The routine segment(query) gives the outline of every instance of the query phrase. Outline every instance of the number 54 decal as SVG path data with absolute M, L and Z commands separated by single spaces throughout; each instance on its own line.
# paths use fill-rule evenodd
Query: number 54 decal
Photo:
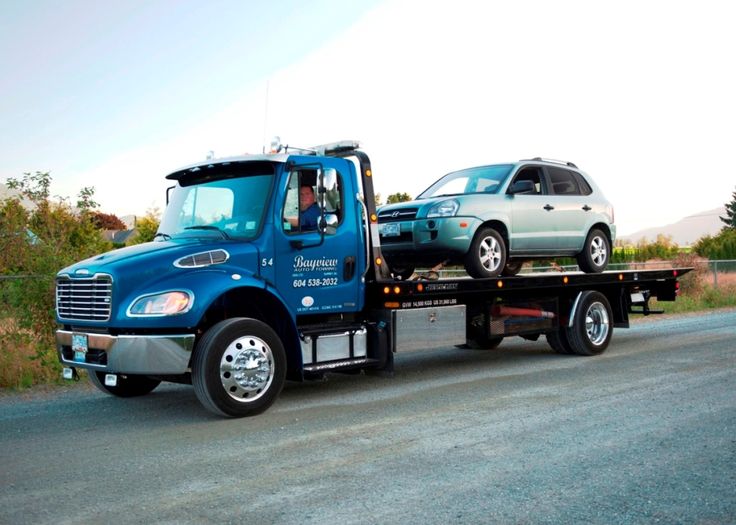
M 261 266 L 264 267 L 269 266 L 273 266 L 273 258 L 263 258 L 261 261 Z

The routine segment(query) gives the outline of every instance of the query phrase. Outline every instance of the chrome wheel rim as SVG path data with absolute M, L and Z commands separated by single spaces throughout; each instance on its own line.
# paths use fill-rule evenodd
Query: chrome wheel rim
M 481 242 L 479 248 L 479 255 L 481 264 L 486 271 L 493 272 L 499 268 L 501 260 L 501 246 L 495 238 L 490 236 L 484 238 Z
M 587 336 L 591 343 L 598 347 L 606 341 L 610 329 L 609 316 L 606 308 L 601 302 L 594 302 L 588 309 L 586 313 L 585 320 Z
M 594 264 L 599 267 L 602 266 L 606 263 L 608 257 L 608 253 L 606 243 L 604 239 L 598 236 L 597 236 L 592 239 L 590 249 L 591 254 L 591 258 Z
M 273 380 L 274 374 L 274 361 L 272 352 L 269 345 L 259 337 L 251 336 L 244 336 L 232 341 L 223 354 L 220 364 L 220 375 L 221 383 L 225 391 L 233 400 L 244 403 L 256 401 L 266 393 Z

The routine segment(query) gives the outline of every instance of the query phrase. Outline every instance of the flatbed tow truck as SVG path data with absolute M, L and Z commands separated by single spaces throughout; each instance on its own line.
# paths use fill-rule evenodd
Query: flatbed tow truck
M 163 381 L 191 383 L 203 407 L 226 418 L 263 413 L 277 398 L 286 380 L 318 379 L 328 372 L 393 372 L 395 352 L 448 348 L 459 345 L 491 349 L 512 335 L 534 340 L 543 334 L 555 352 L 591 356 L 606 351 L 614 329 L 629 327 L 629 314 L 651 314 L 649 300 L 674 301 L 679 290 L 678 277 L 691 269 L 609 271 L 597 274 L 571 273 L 522 274 L 514 277 L 478 279 L 464 278 L 406 281 L 394 279 L 381 253 L 370 160 L 355 142 L 347 141 L 292 152 L 276 144 L 275 153 L 209 160 L 173 172 L 166 177 L 176 182 L 167 195 L 167 207 L 155 242 L 109 252 L 72 265 L 57 274 L 57 349 L 67 379 L 78 378 L 77 369 L 86 369 L 92 382 L 102 391 L 120 397 L 146 395 Z M 316 189 L 319 217 L 316 229 L 302 227 L 297 194 L 304 184 Z

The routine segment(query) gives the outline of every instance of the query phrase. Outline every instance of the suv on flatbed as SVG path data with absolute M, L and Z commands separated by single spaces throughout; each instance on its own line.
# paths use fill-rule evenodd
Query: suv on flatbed
M 433 266 L 439 263 L 462 263 L 470 276 L 477 277 L 511 276 L 519 272 L 524 261 L 532 259 L 575 256 L 581 270 L 587 273 L 601 273 L 608 265 L 615 234 L 613 208 L 590 178 L 570 162 L 549 161 L 538 157 L 517 162 L 468 168 L 445 175 L 412 201 L 383 206 L 378 211 L 379 231 L 382 251 L 395 276 L 407 279 L 417 266 Z

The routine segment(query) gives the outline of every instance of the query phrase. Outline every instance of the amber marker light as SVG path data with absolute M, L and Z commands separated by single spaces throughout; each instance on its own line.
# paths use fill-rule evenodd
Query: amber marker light
M 399 286 L 395 286 L 393 290 L 395 294 L 399 294 L 401 290 Z
M 424 287 L 423 284 L 419 283 L 417 286 L 417 290 L 418 292 L 422 292 L 424 291 Z
M 620 280 L 618 281 L 622 281 L 624 280 L 624 276 L 623 274 L 619 274 L 618 279 Z
M 371 220 L 372 222 L 376 222 L 377 220 L 377 216 L 375 214 L 371 214 Z
M 385 288 L 384 286 L 383 292 L 384 290 L 384 294 L 389 294 L 391 290 L 390 291 L 390 287 L 386 286 Z
M 376 258 L 375 261 L 376 265 L 380 266 L 382 263 L 382 259 L 380 258 Z
M 366 175 L 367 177 L 371 177 L 372 176 L 372 172 L 369 168 L 367 171 L 366 169 Z
M 563 277 L 563 282 L 564 284 L 568 284 L 569 282 L 569 278 L 566 276 Z
M 499 288 L 503 288 L 504 284 L 502 280 L 498 280 L 497 283 L 497 287 Z
M 463 221 L 464 222 L 460 222 L 459 225 L 462 228 L 466 228 L 468 227 L 468 223 Z

